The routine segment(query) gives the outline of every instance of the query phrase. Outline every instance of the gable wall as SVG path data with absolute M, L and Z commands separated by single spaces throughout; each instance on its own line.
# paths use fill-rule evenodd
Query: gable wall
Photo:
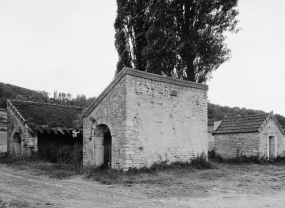
M 8 107 L 7 116 L 7 147 L 8 153 L 13 155 L 14 154 L 13 147 L 13 137 L 16 132 L 20 134 L 22 142 L 21 141 L 22 151 L 22 155 L 30 155 L 31 153 L 31 147 L 34 152 L 38 151 L 37 144 L 38 140 L 36 134 L 32 135 L 30 132 L 23 124 Z
M 267 124 L 262 131 L 260 135 L 261 145 L 261 153 L 262 155 L 266 155 L 267 153 L 267 148 L 268 136 L 272 136 L 273 135 L 277 137 L 277 156 L 283 154 L 283 153 L 285 150 L 285 145 L 284 136 L 279 129 L 275 123 L 271 118 L 270 120 Z
M 94 129 L 95 131 L 96 125 L 104 124 L 108 126 L 110 130 L 112 137 L 112 168 L 123 168 L 123 164 L 126 159 L 124 154 L 125 150 L 125 143 L 124 136 L 125 138 L 126 114 L 126 102 L 125 104 L 126 96 L 126 88 L 125 77 L 123 77 L 107 95 L 103 99 L 93 111 L 87 116 L 83 120 L 83 162 L 85 166 L 94 165 L 94 145 L 95 137 L 91 133 Z M 92 121 L 92 118 L 96 120 L 94 124 Z
M 208 149 L 207 126 L 207 90 L 190 87 L 180 86 L 176 84 L 161 82 L 131 75 L 127 75 L 127 101 L 126 142 L 129 150 L 125 153 L 127 158 L 126 167 L 138 167 L 149 166 L 155 162 L 168 160 L 168 162 L 189 160 L 192 156 L 203 152 L 207 154 Z
M 228 134 L 215 134 L 214 137 L 214 149 L 216 153 L 224 158 L 234 158 L 238 155 L 236 154 L 242 155 L 251 156 L 263 156 L 261 155 L 260 154 L 260 133 L 256 132 L 258 133 L 250 133 Z

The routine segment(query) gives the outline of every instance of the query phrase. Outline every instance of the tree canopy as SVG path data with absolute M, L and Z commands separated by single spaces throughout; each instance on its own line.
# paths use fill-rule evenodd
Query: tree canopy
M 224 119 L 227 117 L 241 117 L 249 115 L 260 114 L 265 113 L 264 111 L 258 110 L 249 109 L 236 107 L 220 106 L 221 105 L 213 104 L 208 102 L 208 125 L 214 125 L 212 124 L 216 121 L 219 121 Z M 281 115 L 277 114 L 275 114 L 275 116 L 279 122 L 283 127 L 285 130 L 285 117 Z
M 219 66 L 230 58 L 230 51 L 225 43 L 226 36 L 225 31 L 238 32 L 236 15 L 238 15 L 237 4 L 239 0 L 195 0 L 191 1 L 187 0 L 138 0 L 134 1 L 124 0 L 117 0 L 118 7 L 116 20 L 114 25 L 116 33 L 115 38 L 115 45 L 119 55 L 119 59 L 116 72 L 117 73 L 124 67 L 131 67 L 136 69 L 153 73 L 202 83 L 211 77 L 212 71 L 217 69 Z
M 77 95 L 74 99 L 70 93 L 66 93 L 62 92 L 57 93 L 57 91 L 54 92 L 54 97 L 50 99 L 49 93 L 45 91 L 37 91 L 28 89 L 13 85 L 2 83 L 0 81 L 0 108 L 6 108 L 6 100 L 9 99 L 14 99 L 30 101 L 48 103 L 55 103 L 74 106 L 78 106 L 82 108 L 86 108 L 96 99 L 95 97 L 91 97 L 87 99 L 85 95 Z

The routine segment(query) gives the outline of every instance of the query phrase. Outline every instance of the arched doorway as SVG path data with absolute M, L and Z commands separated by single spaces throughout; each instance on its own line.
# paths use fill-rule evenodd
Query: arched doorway
M 15 133 L 13 136 L 13 151 L 16 156 L 20 156 L 22 155 L 22 151 L 21 138 L 19 133 Z
M 112 138 L 110 130 L 107 125 L 103 124 L 99 125 L 97 125 L 94 132 L 94 162 L 95 166 L 101 166 L 105 168 L 111 168 L 112 154 Z

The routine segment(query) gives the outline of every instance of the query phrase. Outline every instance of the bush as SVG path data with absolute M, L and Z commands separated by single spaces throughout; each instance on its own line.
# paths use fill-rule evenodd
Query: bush
M 278 163 L 282 162 L 285 163 L 285 156 L 278 156 L 274 159 L 269 159 L 266 155 L 262 156 L 249 156 L 237 154 L 235 158 L 223 158 L 213 150 L 211 152 L 210 150 L 208 154 L 210 160 L 221 163 L 226 163 L 245 164 L 263 164 L 274 163 Z
M 8 157 L 8 152 L 1 152 L 0 155 L 0 159 L 4 159 Z
M 78 171 L 82 168 L 83 154 L 83 150 L 82 146 L 77 143 L 76 143 L 72 146 L 59 146 L 57 147 L 54 145 L 51 146 L 38 153 L 38 158 L 52 163 L 56 163 L 61 165 L 62 169 L 69 169 L 78 170 Z
M 162 183 L 157 179 L 152 179 L 152 177 L 146 177 L 146 179 L 142 179 L 142 176 L 149 175 L 149 176 L 153 175 L 158 176 L 160 172 L 169 171 L 179 172 L 184 171 L 188 173 L 191 170 L 200 169 L 198 170 L 205 169 L 210 169 L 214 167 L 207 159 L 207 154 L 200 154 L 187 161 L 179 161 L 170 163 L 167 161 L 163 161 L 155 163 L 149 167 L 135 168 L 131 168 L 126 172 L 119 170 L 107 170 L 104 166 L 98 167 L 93 167 L 89 168 L 86 174 L 86 178 L 91 178 L 94 180 L 104 184 L 120 184 L 143 183 Z

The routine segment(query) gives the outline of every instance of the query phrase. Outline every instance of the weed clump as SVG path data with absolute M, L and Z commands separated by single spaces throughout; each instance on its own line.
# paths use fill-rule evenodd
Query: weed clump
M 285 163 L 285 156 L 277 156 L 276 158 L 272 159 L 270 159 L 266 156 L 250 156 L 238 154 L 236 154 L 236 157 L 232 158 L 224 158 L 213 150 L 211 151 L 209 151 L 208 155 L 210 160 L 213 161 L 221 163 L 241 164 L 260 164 L 279 163 Z
M 22 169 L 33 168 L 36 172 L 40 171 L 51 177 L 56 178 L 67 178 L 73 175 L 78 174 L 83 174 L 84 169 L 83 168 L 83 154 L 82 145 L 75 143 L 74 146 L 66 146 L 50 147 L 45 149 L 39 153 L 34 153 L 30 156 L 24 156 L 18 157 L 12 156 L 7 153 L 0 153 L 0 163 L 13 166 Z
M 44 149 L 44 150 L 38 153 L 35 157 L 36 157 L 41 160 L 47 161 L 53 163 L 55 163 L 61 166 L 61 169 L 66 169 L 75 171 L 79 171 L 82 169 L 83 163 L 83 150 L 82 146 L 77 143 L 76 143 L 72 146 L 61 146 L 57 147 L 54 145 Z
M 128 171 L 116 170 L 110 169 L 112 170 L 105 169 L 103 166 L 99 167 L 90 167 L 86 173 L 86 177 L 94 180 L 104 184 L 139 184 L 146 183 L 151 184 L 157 183 L 161 184 L 163 178 L 159 176 L 164 173 L 168 173 L 170 172 L 174 174 L 181 172 L 189 173 L 191 171 L 197 170 L 210 169 L 214 167 L 212 163 L 207 160 L 207 154 L 202 154 L 194 157 L 187 161 L 178 161 L 170 163 L 167 160 L 154 163 L 150 167 L 134 168 L 129 168 Z

